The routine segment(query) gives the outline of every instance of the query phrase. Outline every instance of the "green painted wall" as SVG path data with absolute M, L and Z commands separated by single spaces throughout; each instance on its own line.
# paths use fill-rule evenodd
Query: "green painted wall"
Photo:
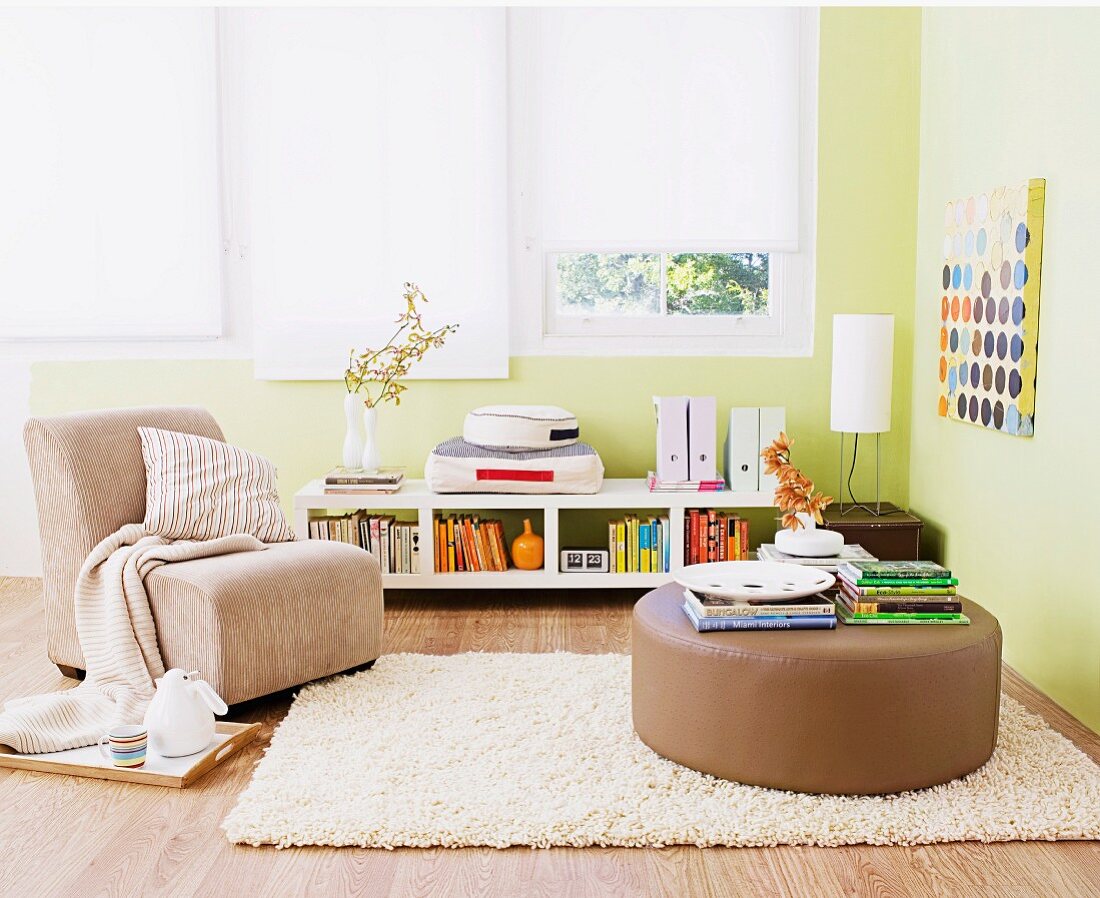
M 1095 164 L 1100 153 L 1100 65 L 1095 39 L 1100 30 L 1100 11 L 1057 9 L 935 9 L 924 11 L 922 108 L 911 474 L 910 489 L 915 511 L 929 523 L 929 549 L 958 571 L 964 591 L 990 608 L 1002 622 L 1006 660 L 1090 727 L 1100 730 L 1100 609 L 1092 569 L 1098 533 L 1095 517 L 1100 491 L 1092 469 L 1100 436 L 1097 389 L 1100 379 L 1100 354 L 1087 348 L 1100 330 L 1100 305 L 1096 298 L 1096 233 L 1100 191 Z M 1047 178 L 1035 437 L 1017 438 L 939 418 L 936 413 L 942 217 L 946 201 L 1031 176 Z
M 721 407 L 732 405 L 786 405 L 798 463 L 830 493 L 837 487 L 837 439 L 828 429 L 831 314 L 836 312 L 893 311 L 897 315 L 893 431 L 884 438 L 884 496 L 907 502 L 912 313 L 909 291 L 914 274 L 920 14 L 917 10 L 826 10 L 821 16 L 817 314 L 814 356 L 796 359 L 716 358 L 513 358 L 507 381 L 414 381 L 401 408 L 387 408 L 380 419 L 385 462 L 407 464 L 416 475 L 433 443 L 459 432 L 467 409 L 492 402 L 554 403 L 570 408 L 581 418 L 583 435 L 600 450 L 610 476 L 639 476 L 652 466 L 654 429 L 650 398 L 655 393 L 714 393 Z M 340 383 L 256 382 L 248 361 L 160 361 L 40 362 L 33 367 L 31 407 L 37 414 L 118 405 L 179 403 L 204 404 L 217 416 L 230 440 L 271 457 L 279 468 L 283 497 L 338 460 L 343 430 Z M 769 522 L 758 514 L 757 538 Z

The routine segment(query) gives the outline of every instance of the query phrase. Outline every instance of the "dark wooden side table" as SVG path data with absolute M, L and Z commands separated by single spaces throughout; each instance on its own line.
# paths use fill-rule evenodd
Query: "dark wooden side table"
M 843 516 L 837 502 L 823 512 L 824 528 L 843 533 L 846 543 L 857 543 L 881 560 L 917 560 L 919 556 L 920 537 L 923 521 L 889 503 L 882 503 L 882 514 L 877 516 L 857 507 L 846 504 Z

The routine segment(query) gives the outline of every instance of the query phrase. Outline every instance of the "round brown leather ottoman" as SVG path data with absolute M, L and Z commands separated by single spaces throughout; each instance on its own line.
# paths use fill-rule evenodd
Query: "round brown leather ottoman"
M 840 623 L 835 631 L 784 631 L 696 632 L 682 610 L 683 588 L 671 583 L 641 597 L 633 612 L 632 697 L 634 727 L 642 740 L 660 755 L 693 769 L 746 784 L 811 793 L 858 794 L 890 793 L 941 784 L 976 770 L 989 759 L 996 742 L 999 709 L 1001 634 L 996 618 L 975 603 L 963 600 L 971 626 L 846 626 Z

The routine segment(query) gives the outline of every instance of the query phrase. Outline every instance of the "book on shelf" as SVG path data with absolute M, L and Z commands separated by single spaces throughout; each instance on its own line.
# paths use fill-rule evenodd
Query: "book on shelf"
M 652 492 L 717 492 L 724 491 L 726 487 L 725 480 L 692 480 L 672 481 L 659 479 L 655 472 L 649 471 L 647 478 L 647 487 Z
M 747 522 L 735 514 L 717 511 L 713 509 L 691 509 L 685 511 L 684 519 L 683 550 L 684 565 L 690 565 L 708 562 L 747 560 L 749 535 Z
M 483 519 L 478 515 L 442 515 L 434 518 L 435 538 L 434 566 L 437 572 L 449 573 L 468 572 L 503 572 L 509 568 L 509 557 L 505 545 L 502 521 Z M 409 550 L 414 554 L 419 554 L 419 542 L 414 539 Z
M 858 616 L 849 610 L 843 602 L 837 602 L 837 618 L 847 625 L 969 625 L 970 619 L 964 614 L 951 615 L 940 617 L 929 617 L 923 616 L 918 618 L 876 615 L 872 617 L 866 616 Z
M 371 553 L 378 562 L 383 574 L 410 574 L 419 572 L 419 527 L 416 522 L 400 521 L 389 515 L 371 515 L 363 511 L 358 511 L 351 514 L 325 516 L 312 518 L 309 523 L 309 538 L 342 542 L 357 546 Z
M 877 559 L 858 544 L 846 544 L 838 555 L 819 557 L 805 557 L 791 555 L 778 550 L 774 544 L 761 544 L 757 550 L 758 560 L 799 565 L 809 567 L 813 567 L 831 573 L 836 573 L 840 564 L 850 561 L 877 561 Z
M 666 515 L 655 516 L 627 514 L 621 519 L 613 519 L 608 522 L 609 573 L 669 573 L 671 560 L 670 521 Z
M 835 616 L 835 605 L 829 600 L 821 595 L 791 602 L 768 604 L 749 604 L 685 589 L 684 594 L 685 602 L 691 606 L 697 617 L 702 618 L 728 619 L 739 618 L 766 618 L 798 616 Z
M 689 620 L 698 632 L 752 630 L 777 630 L 836 629 L 836 615 L 819 614 L 804 616 L 719 618 L 698 616 L 689 602 L 685 600 L 682 607 Z
M 376 471 L 368 471 L 362 468 L 352 468 L 340 466 L 333 469 L 327 473 L 323 479 L 326 486 L 368 486 L 373 485 L 378 486 L 395 485 L 405 480 L 405 467 L 386 467 L 380 468 Z

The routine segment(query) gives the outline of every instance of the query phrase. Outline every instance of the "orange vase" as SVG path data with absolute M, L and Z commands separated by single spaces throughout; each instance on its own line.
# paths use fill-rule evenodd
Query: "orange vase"
M 541 536 L 533 532 L 530 519 L 524 519 L 524 531 L 514 539 L 511 546 L 513 563 L 518 568 L 524 570 L 537 570 L 542 568 L 544 559 L 544 541 Z

